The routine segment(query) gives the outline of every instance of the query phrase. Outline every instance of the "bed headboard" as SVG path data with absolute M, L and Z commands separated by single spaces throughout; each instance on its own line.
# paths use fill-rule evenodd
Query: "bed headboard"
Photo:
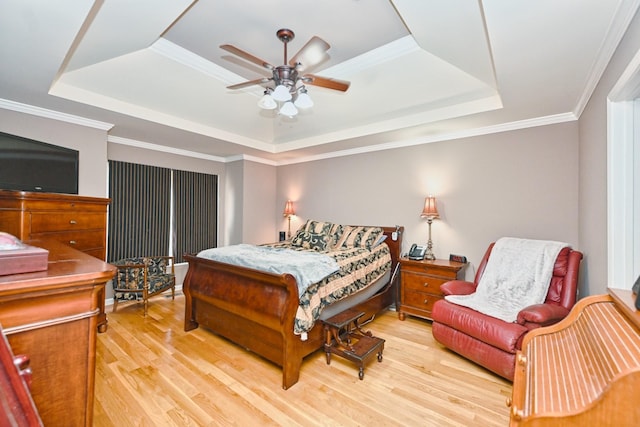
M 394 268 L 398 262 L 401 255 L 404 230 L 404 226 L 394 226 L 392 227 L 381 227 L 383 230 L 385 235 L 387 235 L 385 242 L 389 247 L 391 252 L 392 260 L 392 268 Z M 395 241 L 393 238 L 393 233 L 397 233 L 397 238 Z

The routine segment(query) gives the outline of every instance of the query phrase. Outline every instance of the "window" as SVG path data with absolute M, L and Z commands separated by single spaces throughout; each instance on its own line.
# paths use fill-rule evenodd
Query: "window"
M 183 262 L 183 253 L 196 253 L 203 249 L 215 247 L 217 239 L 217 176 L 199 173 L 175 170 L 173 174 L 174 213 L 173 240 L 173 252 L 177 262 Z
M 182 262 L 184 253 L 194 253 L 203 249 L 216 246 L 217 238 L 217 176 L 193 172 L 179 171 L 163 168 L 109 160 L 109 196 L 111 200 L 109 215 L 108 260 L 112 262 L 126 257 L 141 256 L 174 255 L 176 262 Z

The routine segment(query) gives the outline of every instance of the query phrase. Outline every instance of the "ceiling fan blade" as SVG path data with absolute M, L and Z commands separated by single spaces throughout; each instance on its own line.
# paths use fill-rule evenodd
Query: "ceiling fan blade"
M 227 85 L 227 89 L 238 89 L 254 85 L 258 85 L 269 82 L 269 81 L 273 80 L 273 78 L 269 78 L 263 77 L 265 78 L 261 78 L 236 84 L 228 86 Z
M 240 57 L 248 61 L 261 66 L 270 70 L 273 70 L 275 67 L 269 63 L 261 59 L 238 48 L 232 45 L 225 44 L 220 46 L 220 48 Z
M 290 66 L 294 67 L 298 64 L 297 68 L 298 72 L 309 68 L 325 60 L 328 56 L 326 51 L 331 47 L 326 41 L 316 36 L 313 36 L 294 56 L 289 62 Z
M 326 78 L 310 74 L 305 74 L 302 79 L 303 79 L 304 83 L 308 84 L 346 92 L 350 85 L 350 82 L 341 80 L 333 79 Z

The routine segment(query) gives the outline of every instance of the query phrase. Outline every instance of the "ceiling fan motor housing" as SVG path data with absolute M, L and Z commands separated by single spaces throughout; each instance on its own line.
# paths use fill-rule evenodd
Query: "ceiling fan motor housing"
M 285 65 L 274 68 L 273 73 L 273 78 L 277 86 L 278 85 L 283 85 L 290 89 L 294 88 L 298 80 L 298 72 L 292 67 Z

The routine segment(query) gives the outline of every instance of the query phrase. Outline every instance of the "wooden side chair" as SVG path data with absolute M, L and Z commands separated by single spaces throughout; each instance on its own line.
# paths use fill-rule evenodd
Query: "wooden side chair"
M 171 289 L 172 299 L 175 299 L 175 282 L 174 257 L 170 256 L 156 256 L 154 257 L 135 257 L 127 258 L 116 261 L 113 265 L 117 267 L 117 272 L 115 277 L 112 281 L 114 293 L 113 313 L 116 311 L 119 301 L 138 301 L 142 299 L 144 307 L 144 316 L 146 317 L 148 310 L 148 299 L 165 291 Z

